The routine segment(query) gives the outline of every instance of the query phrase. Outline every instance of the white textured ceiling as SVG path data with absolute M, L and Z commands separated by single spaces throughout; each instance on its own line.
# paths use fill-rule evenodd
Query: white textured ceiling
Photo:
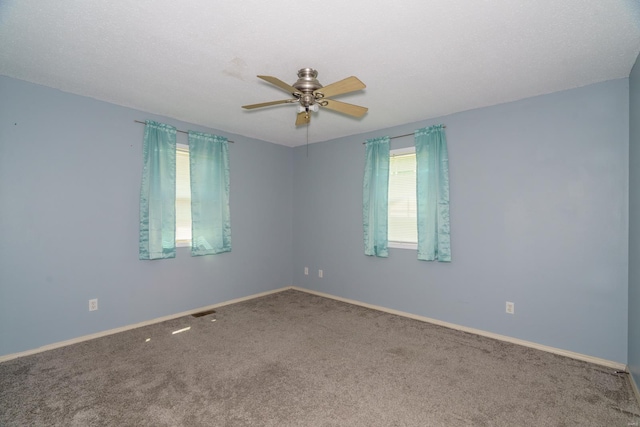
M 310 143 L 365 132 L 627 76 L 640 50 L 640 3 L 636 0 L 410 0 L 399 1 L 339 0 L 310 1 L 290 0 L 182 0 L 109 0 L 1 0 L 0 5 L 0 74 L 133 108 L 292 147 L 306 143 L 306 129 L 294 127 L 296 108 L 290 104 L 250 111 L 239 108 L 243 105 L 289 98 L 286 93 L 255 77 L 259 74 L 275 76 L 292 85 L 298 69 L 308 67 L 319 70 L 318 80 L 325 85 L 355 74 L 368 86 L 365 90 L 335 98 L 370 108 L 361 120 L 323 109 L 313 114 L 309 132 Z

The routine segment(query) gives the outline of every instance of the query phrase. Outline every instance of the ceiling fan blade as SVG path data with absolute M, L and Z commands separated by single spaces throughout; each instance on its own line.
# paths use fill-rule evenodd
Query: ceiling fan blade
M 252 109 L 265 107 L 280 104 L 297 102 L 297 99 L 286 99 L 288 100 L 283 100 L 267 102 L 263 103 L 247 105 L 242 106 L 242 108 L 247 109 Z
M 310 113 L 305 111 L 298 113 L 297 118 L 295 124 L 297 126 L 306 125 L 304 124 L 309 124 L 310 120 Z
M 291 94 L 297 93 L 301 93 L 297 89 L 290 85 L 275 77 L 269 76 L 258 75 L 257 77 L 262 79 L 282 89 Z
M 352 76 L 333 83 L 323 87 L 315 91 L 314 93 L 322 93 L 325 99 L 334 96 L 359 90 L 366 88 L 366 85 L 362 82 L 355 76 Z
M 329 99 L 323 99 L 321 105 L 322 107 L 330 109 L 338 112 L 356 117 L 362 117 L 368 110 L 368 108 L 356 105 L 346 103 Z

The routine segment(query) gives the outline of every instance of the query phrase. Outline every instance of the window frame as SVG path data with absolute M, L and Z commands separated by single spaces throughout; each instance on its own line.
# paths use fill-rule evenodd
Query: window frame
M 395 241 L 388 239 L 388 247 L 391 248 L 398 249 L 415 250 L 417 251 L 418 247 L 417 240 L 415 243 L 409 242 L 405 242 Z M 390 158 L 397 156 L 409 154 L 413 154 L 415 157 L 415 146 L 409 146 L 409 147 L 393 149 L 390 150 Z M 416 219 L 416 230 L 417 228 L 417 217 Z M 417 200 L 417 194 L 416 197 Z

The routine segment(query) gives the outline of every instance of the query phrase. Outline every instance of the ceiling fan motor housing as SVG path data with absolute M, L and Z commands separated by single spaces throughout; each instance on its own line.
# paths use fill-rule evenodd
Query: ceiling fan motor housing
M 292 86 L 301 92 L 300 103 L 303 107 L 308 107 L 316 102 L 316 97 L 313 92 L 323 87 L 317 79 L 318 72 L 311 68 L 303 68 L 298 71 L 298 79 Z

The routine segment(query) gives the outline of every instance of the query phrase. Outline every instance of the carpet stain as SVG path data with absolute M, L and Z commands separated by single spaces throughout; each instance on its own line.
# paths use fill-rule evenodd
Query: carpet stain
M 603 400 L 602 399 L 602 398 L 596 395 L 590 395 L 583 398 L 585 402 L 586 402 L 593 405 L 598 403 Z
M 412 353 L 409 349 L 401 347 L 395 347 L 397 348 L 387 349 L 386 352 L 393 355 L 406 358 L 410 357 L 411 353 Z

